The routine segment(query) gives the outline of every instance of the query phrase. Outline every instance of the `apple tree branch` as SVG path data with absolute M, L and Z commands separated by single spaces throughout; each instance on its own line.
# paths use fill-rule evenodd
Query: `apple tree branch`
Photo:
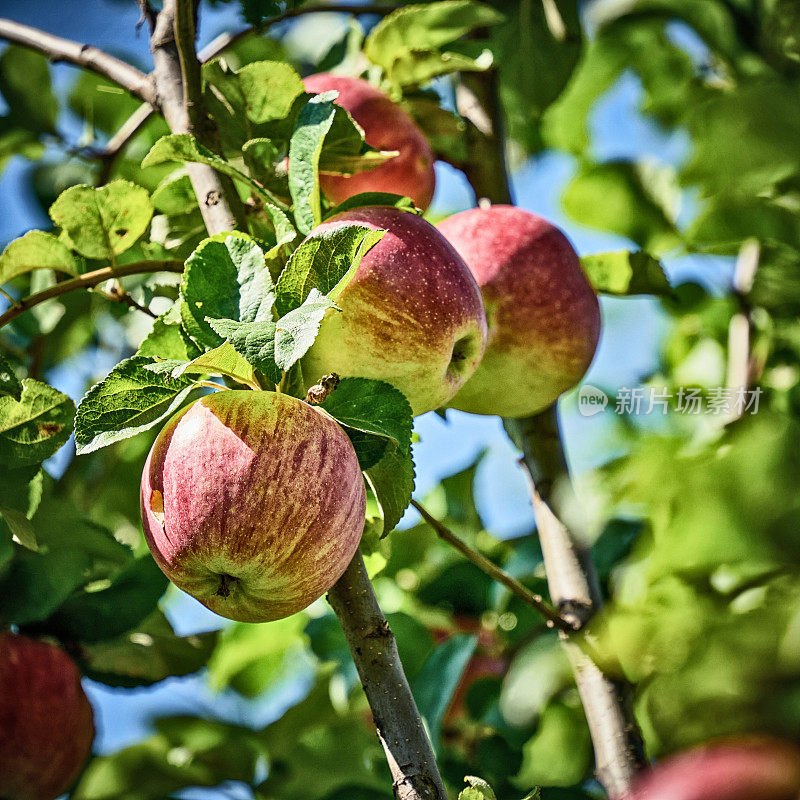
M 559 633 L 570 661 L 584 709 L 594 748 L 596 773 L 612 800 L 624 797 L 629 791 L 636 775 L 646 764 L 641 736 L 631 708 L 629 685 L 606 675 L 590 656 L 592 641 L 580 642 L 577 637 L 590 638 L 584 628 L 603 604 L 591 551 L 569 529 L 553 511 L 553 488 L 569 483 L 567 464 L 557 420 L 557 410 L 554 406 L 537 415 L 523 420 L 505 420 L 506 428 L 523 451 L 523 462 L 532 480 L 532 500 L 551 598 L 561 616 L 576 630 L 572 634 L 561 628 Z M 502 113 L 497 96 L 496 74 L 491 70 L 463 76 L 457 96 L 458 111 L 486 137 L 478 158 L 464 170 L 479 202 L 511 203 L 511 189 L 506 168 Z

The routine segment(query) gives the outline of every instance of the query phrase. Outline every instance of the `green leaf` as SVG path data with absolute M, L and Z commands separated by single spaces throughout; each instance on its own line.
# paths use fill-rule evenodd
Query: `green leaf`
M 289 187 L 294 206 L 294 215 L 297 226 L 302 234 L 307 235 L 322 219 L 321 201 L 319 185 L 319 163 L 324 141 L 333 124 L 336 111 L 332 98 L 336 93 L 329 92 L 312 97 L 300 112 L 295 129 L 290 139 L 289 156 Z
M 434 649 L 417 675 L 412 688 L 420 713 L 425 721 L 434 747 L 438 746 L 441 720 L 449 705 L 463 673 L 475 650 L 478 636 L 470 635 L 456 635 Z
M 241 384 L 256 387 L 254 370 L 247 360 L 239 354 L 229 342 L 225 341 L 222 345 L 206 352 L 189 362 L 174 368 L 171 373 L 172 378 L 178 378 L 183 375 L 202 374 L 217 374 L 229 377 Z
M 620 161 L 601 164 L 584 164 L 563 192 L 562 201 L 566 212 L 581 224 L 618 233 L 629 238 L 647 251 L 658 253 L 679 245 L 681 240 L 673 219 L 674 210 L 671 206 L 672 182 L 666 174 L 660 175 L 632 163 Z
M 302 80 L 295 70 L 286 62 L 268 61 L 260 61 L 246 65 L 237 71 L 246 106 L 248 119 L 257 124 L 286 118 L 291 110 L 295 99 L 305 91 Z
M 275 295 L 274 289 L 263 251 L 248 235 L 236 232 L 214 236 L 203 241 L 187 260 L 181 290 L 182 298 L 181 317 L 184 328 L 193 341 L 199 346 L 217 347 L 224 341 L 209 324 L 208 319 L 228 319 L 240 322 L 253 322 L 271 319 Z
M 197 671 L 206 665 L 213 651 L 217 637 L 217 632 L 205 633 L 182 637 L 175 634 L 167 619 L 160 610 L 155 610 L 143 621 L 121 636 L 109 640 L 83 643 L 80 649 L 79 664 L 83 673 L 93 679 L 112 686 L 134 687 L 150 685 L 171 676 L 183 676 Z
M 581 257 L 581 264 L 595 291 L 616 295 L 652 294 L 659 296 L 672 296 L 672 289 L 659 260 L 645 252 L 623 250 Z
M 22 391 L 22 385 L 11 366 L 4 356 L 0 352 L 0 396 L 7 395 L 12 397 L 19 402 Z
M 179 360 L 188 360 L 192 357 L 179 324 L 180 316 L 180 306 L 176 305 L 156 319 L 150 332 L 142 342 L 136 353 L 137 356 Z M 196 348 L 192 346 L 192 351 L 196 353 Z
M 39 269 L 50 269 L 76 276 L 81 272 L 82 264 L 64 243 L 50 233 L 34 230 L 8 244 L 0 257 L 0 284 L 6 283 L 15 277 Z
M 477 28 L 485 28 L 498 24 L 504 19 L 503 15 L 486 4 L 469 0 L 442 0 L 435 2 L 401 7 L 385 17 L 372 29 L 365 42 L 364 53 L 373 62 L 383 68 L 390 83 L 396 86 L 412 86 L 426 83 L 435 76 L 459 71 L 488 69 L 492 62 L 490 54 L 478 59 L 464 55 L 457 49 L 442 50 L 444 47 Z
M 279 313 L 283 315 L 300 306 L 314 288 L 335 301 L 355 273 L 363 257 L 386 233 L 382 230 L 373 230 L 359 224 L 347 224 L 319 233 L 303 241 L 295 251 L 278 279 L 276 290 L 277 294 L 276 307 Z
M 112 578 L 107 587 L 97 590 L 90 585 L 80 592 L 71 596 L 46 623 L 49 630 L 64 638 L 84 642 L 98 642 L 118 637 L 138 624 L 156 609 L 157 604 L 167 587 L 167 579 L 150 555 L 146 554 L 131 561 Z
M 61 193 L 50 209 L 50 215 L 56 225 L 62 229 L 62 236 L 71 247 L 86 257 L 100 259 L 110 259 L 130 248 L 145 231 L 149 225 L 153 212 L 152 202 L 146 189 L 124 180 L 116 180 L 98 189 L 87 185 L 74 186 Z
M 35 551 L 37 548 L 37 542 L 33 525 L 24 512 L 14 509 L 0 507 L 0 516 L 5 522 L 14 537 L 22 546 Z
M 0 396 L 0 460 L 6 468 L 16 468 L 39 463 L 55 453 L 69 438 L 73 427 L 74 405 L 68 396 L 41 382 L 29 378 L 22 381 L 22 390 L 19 401 L 8 395 Z
M 458 796 L 458 800 L 496 800 L 496 795 L 488 783 L 482 779 L 474 776 L 465 776 L 464 781 L 469 784 L 468 788 L 461 791 Z
M 175 379 L 146 370 L 146 365 L 153 363 L 151 359 L 138 356 L 123 361 L 114 368 L 105 379 L 90 389 L 81 402 L 76 417 L 76 441 L 78 454 L 85 454 L 148 430 L 167 418 L 184 402 L 195 385 L 187 378 Z
M 348 198 L 325 214 L 326 219 L 355 208 L 374 206 L 387 206 L 418 214 L 422 213 L 414 204 L 410 198 L 404 196 L 381 192 L 367 192 L 357 194 Z
M 41 132 L 54 133 L 59 107 L 51 85 L 50 70 L 48 59 L 43 55 L 29 48 L 12 44 L 4 50 L 0 58 L 0 91 L 8 105 L 12 119 L 24 123 L 26 129 Z
M 413 458 L 410 448 L 406 451 L 388 450 L 377 464 L 365 471 L 366 478 L 378 502 L 383 520 L 383 531 L 382 538 L 388 535 L 396 526 L 410 503 L 414 488 L 415 475 Z
M 288 218 L 276 202 L 274 197 L 261 185 L 201 144 L 191 134 L 171 134 L 158 139 L 142 162 L 143 168 L 169 162 L 198 163 L 204 164 L 236 180 L 243 182 L 261 198 L 265 210 L 271 218 L 276 234 L 276 248 L 288 243 L 296 237 L 296 232 Z
M 336 307 L 331 299 L 313 288 L 304 303 L 275 322 L 242 322 L 226 319 L 211 320 L 211 327 L 221 336 L 228 340 L 239 353 L 251 364 L 275 383 L 280 382 L 281 372 L 288 369 L 304 355 L 314 342 L 321 322 L 326 312 Z
M 240 624 L 232 625 L 221 635 L 220 640 L 208 664 L 210 683 L 212 690 L 220 691 L 230 686 L 246 697 L 256 697 L 277 680 L 296 659 L 303 657 L 306 641 L 303 631 L 308 620 L 304 614 L 296 614 L 267 626 Z
M 362 469 L 366 470 L 376 465 L 385 453 L 388 445 L 404 453 L 410 448 L 413 420 L 410 405 L 402 393 L 388 383 L 364 378 L 344 378 L 320 406 L 343 426 L 353 442 Z

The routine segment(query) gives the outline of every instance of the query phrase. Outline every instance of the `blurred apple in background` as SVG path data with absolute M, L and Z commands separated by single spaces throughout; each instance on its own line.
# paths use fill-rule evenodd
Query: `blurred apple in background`
M 347 110 L 364 131 L 366 142 L 377 150 L 398 151 L 398 155 L 376 168 L 348 176 L 324 174 L 320 176 L 322 190 L 328 199 L 337 204 L 354 195 L 364 192 L 386 192 L 410 197 L 418 208 L 425 211 L 431 203 L 435 187 L 434 156 L 429 142 L 407 112 L 376 87 L 362 79 L 323 73 L 304 78 L 305 87 L 308 92 L 317 94 L 332 90 L 338 91 L 337 104 Z
M 75 781 L 89 756 L 94 736 L 93 711 L 81 685 L 79 672 L 72 660 L 63 650 L 51 644 L 4 631 L 0 636 L 0 797 L 10 800 L 53 800 L 67 790 Z

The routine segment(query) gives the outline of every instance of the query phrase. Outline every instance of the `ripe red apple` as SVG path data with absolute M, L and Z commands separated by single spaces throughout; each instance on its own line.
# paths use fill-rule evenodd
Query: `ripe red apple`
M 388 381 L 405 394 L 415 415 L 440 407 L 450 399 L 475 370 L 485 347 L 486 323 L 480 291 L 464 262 L 436 229 L 418 215 L 390 207 L 358 208 L 338 215 L 318 226 L 312 233 L 330 230 L 344 223 L 357 223 L 372 229 L 384 229 L 388 232 L 363 258 L 353 278 L 336 300 L 341 312 L 330 310 L 323 321 L 318 338 L 301 362 L 306 386 L 317 382 L 326 372 Z
M 569 241 L 559 229 L 543 219 L 519 208 L 504 204 L 461 212 L 439 223 L 438 228 L 466 261 L 481 289 L 485 303 L 489 334 L 486 351 L 478 369 L 450 403 L 451 407 L 473 413 L 517 417 L 533 414 L 549 406 L 565 391 L 576 385 L 590 365 L 598 341 L 601 321 L 598 300 Z
M 93 711 L 80 683 L 80 675 L 74 663 L 64 651 L 53 645 L 4 631 L 0 636 L 0 797 L 16 800 L 54 800 L 73 784 L 89 756 L 94 735 Z
M 749 739 L 733 739 L 714 742 L 679 753 L 659 763 L 641 779 L 627 800 L 797 800 L 800 795 L 800 746 L 767 737 L 754 737 Z
M 330 417 L 295 397 L 270 392 L 225 390 L 204 397 L 173 417 L 158 436 L 145 464 L 141 485 L 141 507 L 145 536 L 157 563 L 170 580 L 221 616 L 241 621 L 260 622 L 284 618 L 306 607 L 329 589 L 343 573 L 358 547 L 365 520 L 365 488 L 355 452 L 343 429 Z
M 377 149 L 387 151 L 399 151 L 398 155 L 374 169 L 356 173 L 351 176 L 321 175 L 321 188 L 326 197 L 337 204 L 356 194 L 364 192 L 386 192 L 409 196 L 421 210 L 426 210 L 431 202 L 435 187 L 434 156 L 428 140 L 409 115 L 381 91 L 365 80 L 326 73 L 321 73 L 303 79 L 307 92 L 318 93 L 333 90 L 340 92 L 336 103 L 347 110 L 364 131 L 366 143 Z

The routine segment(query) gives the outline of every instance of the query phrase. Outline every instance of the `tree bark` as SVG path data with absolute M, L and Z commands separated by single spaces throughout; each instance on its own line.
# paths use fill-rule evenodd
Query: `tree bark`
M 600 607 L 602 602 L 596 571 L 590 551 L 555 514 L 551 506 L 554 488 L 558 483 L 569 484 L 568 470 L 557 420 L 557 412 L 554 406 L 540 414 L 523 420 L 505 420 L 506 428 L 523 450 L 523 460 L 532 481 L 533 506 L 551 598 L 562 617 L 576 629 L 575 633 L 559 632 L 571 665 L 586 716 L 594 751 L 597 777 L 613 800 L 624 797 L 629 791 L 636 775 L 646 764 L 642 740 L 630 705 L 630 686 L 605 675 L 589 654 L 594 650 L 591 638 L 582 630 Z M 458 109 L 486 139 L 482 147 L 470 151 L 480 155 L 464 171 L 475 192 L 478 202 L 511 203 L 512 199 L 506 167 L 502 111 L 498 103 L 496 73 L 490 71 L 463 76 L 461 92 L 457 96 Z
M 342 577 L 329 592 L 328 599 L 341 624 L 371 710 L 379 739 L 384 749 L 393 779 L 394 794 L 397 800 L 447 800 L 433 751 L 403 669 L 394 637 L 378 603 L 360 553 L 358 552 Z

